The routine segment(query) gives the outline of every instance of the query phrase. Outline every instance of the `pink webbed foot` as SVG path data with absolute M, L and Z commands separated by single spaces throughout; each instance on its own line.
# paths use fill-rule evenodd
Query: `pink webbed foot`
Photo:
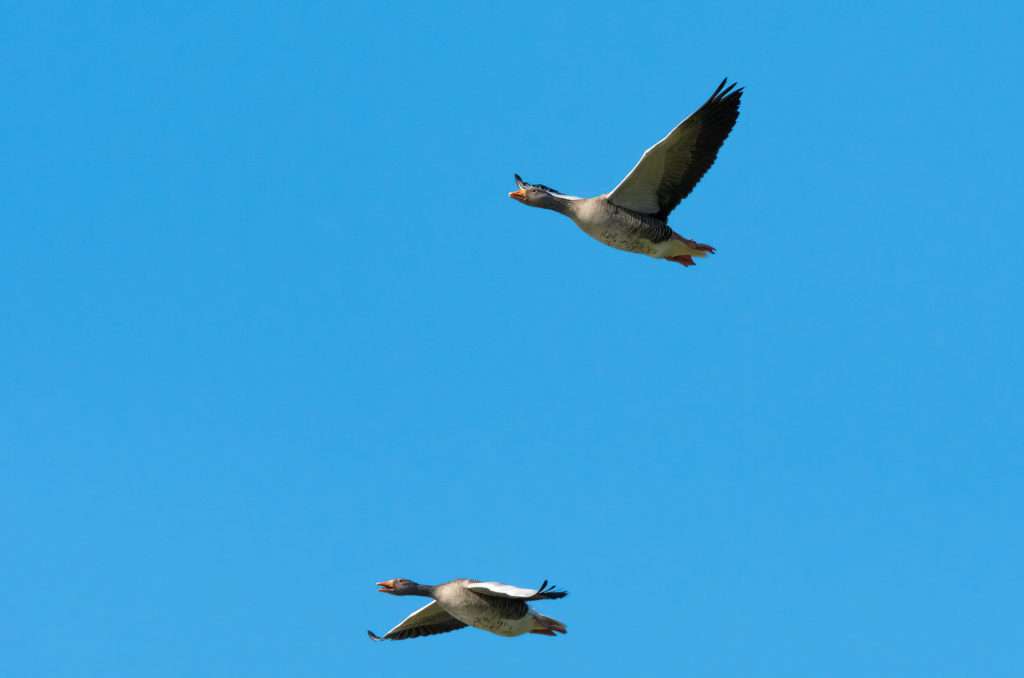
M 675 262 L 683 265 L 684 266 L 691 266 L 695 265 L 692 256 L 688 255 L 680 255 L 678 256 L 670 257 L 666 257 L 666 260 Z

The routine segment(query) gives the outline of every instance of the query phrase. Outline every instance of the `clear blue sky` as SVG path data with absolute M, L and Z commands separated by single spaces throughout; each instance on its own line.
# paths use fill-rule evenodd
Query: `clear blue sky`
M 0 542 L 2 676 L 445 676 L 1024 676 L 1024 423 L 1024 271 L 1022 6 L 1016 2 L 910 3 L 368 3 L 4 2 L 0 14 Z M 740 118 L 711 171 L 669 220 L 680 233 L 719 248 L 691 269 L 600 246 L 563 217 L 509 201 L 513 173 L 584 197 L 611 190 L 650 145 L 704 101 L 725 75 L 746 87 Z M 376 594 L 373 582 L 397 576 L 432 584 L 463 576 L 533 587 L 546 578 L 571 592 L 539 607 L 569 625 L 568 636 L 504 638 L 474 630 L 394 643 L 370 643 L 422 602 Z

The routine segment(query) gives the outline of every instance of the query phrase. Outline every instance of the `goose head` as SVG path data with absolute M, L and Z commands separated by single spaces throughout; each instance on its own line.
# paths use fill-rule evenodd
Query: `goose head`
M 561 211 L 572 197 L 564 195 L 544 185 L 533 185 L 526 182 L 516 173 L 515 180 L 519 189 L 508 194 L 509 197 L 527 205 Z
M 434 587 L 426 586 L 401 578 L 379 582 L 377 581 L 378 591 L 398 596 L 413 595 L 429 596 Z

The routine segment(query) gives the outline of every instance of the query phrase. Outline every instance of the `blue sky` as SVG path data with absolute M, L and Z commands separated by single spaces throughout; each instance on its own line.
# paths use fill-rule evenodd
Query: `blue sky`
M 0 672 L 8 676 L 648 676 L 1017 676 L 1024 672 L 1022 403 L 1024 311 L 1020 36 L 1024 18 L 1020 3 L 645 3 L 434 3 L 5 3 L 0 10 L 0 187 L 0 579 L 4 602 Z M 705 100 L 725 75 L 746 87 L 739 121 L 713 168 L 669 221 L 682 234 L 719 249 L 691 269 L 600 246 L 563 217 L 509 201 L 513 173 L 584 197 L 611 190 L 647 148 Z M 364 630 L 386 631 L 421 602 L 376 594 L 373 582 L 397 576 L 432 584 L 464 576 L 532 586 L 547 578 L 571 593 L 539 607 L 569 625 L 568 636 L 505 638 L 470 629 L 434 638 L 371 644 Z

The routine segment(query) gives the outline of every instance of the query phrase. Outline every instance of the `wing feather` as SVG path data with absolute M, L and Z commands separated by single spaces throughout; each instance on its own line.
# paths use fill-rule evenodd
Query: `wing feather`
M 476 582 L 465 585 L 467 589 L 483 595 L 506 598 L 514 598 L 529 601 L 533 600 L 552 599 L 564 597 L 567 593 L 563 591 L 554 591 L 554 586 L 548 587 L 546 579 L 538 589 L 524 589 L 497 582 Z
M 468 625 L 453 617 L 435 601 L 433 601 L 411 614 L 398 625 L 390 630 L 383 637 L 378 637 L 370 631 L 366 631 L 372 640 L 378 641 L 387 639 L 392 640 L 399 640 L 449 632 L 463 628 Z
M 719 150 L 731 131 L 738 117 L 740 100 L 744 88 L 734 89 L 735 83 L 726 87 L 726 78 L 702 106 L 678 125 L 663 139 L 647 150 L 634 168 L 608 196 L 608 200 L 617 205 L 666 221 L 669 214 L 693 189 L 715 161 Z

